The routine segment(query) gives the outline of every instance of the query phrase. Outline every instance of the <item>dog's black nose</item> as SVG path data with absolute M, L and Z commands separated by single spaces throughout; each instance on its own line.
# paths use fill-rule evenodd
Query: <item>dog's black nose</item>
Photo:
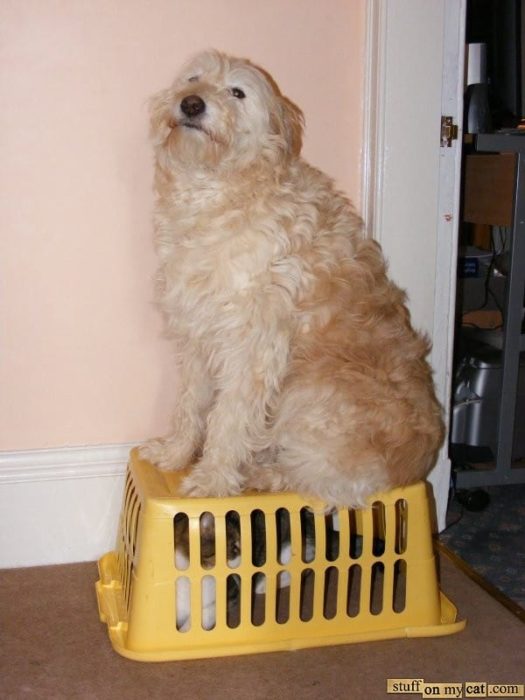
M 183 113 L 188 117 L 193 117 L 197 116 L 205 111 L 206 105 L 202 98 L 196 95 L 189 95 L 182 100 L 180 106 Z

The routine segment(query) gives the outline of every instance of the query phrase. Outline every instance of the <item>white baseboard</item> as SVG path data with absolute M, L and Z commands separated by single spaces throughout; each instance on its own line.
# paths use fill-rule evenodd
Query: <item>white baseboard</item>
M 123 493 L 125 471 L 131 444 L 110 445 L 6 452 L 0 452 L 0 568 L 7 568 L 66 563 L 95 560 L 114 547 Z

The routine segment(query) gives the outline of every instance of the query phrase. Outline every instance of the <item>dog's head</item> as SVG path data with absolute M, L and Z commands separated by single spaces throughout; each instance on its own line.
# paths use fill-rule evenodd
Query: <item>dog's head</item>
M 302 141 L 303 116 L 299 109 L 283 96 L 269 75 L 248 61 L 230 57 L 215 51 L 209 51 L 199 55 L 186 65 L 171 87 L 155 95 L 151 100 L 152 134 L 155 145 L 160 152 L 184 166 L 241 170 L 256 162 L 276 165 L 299 155 Z

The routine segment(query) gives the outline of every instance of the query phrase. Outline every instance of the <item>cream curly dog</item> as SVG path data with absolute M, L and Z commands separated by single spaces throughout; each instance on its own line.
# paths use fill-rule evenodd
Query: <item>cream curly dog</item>
M 192 496 L 229 496 L 247 488 L 291 490 L 319 497 L 330 506 L 362 506 L 371 494 L 423 478 L 431 468 L 443 437 L 442 413 L 435 397 L 430 369 L 427 363 L 428 342 L 412 329 L 403 292 L 388 279 L 380 247 L 364 236 L 362 223 L 348 200 L 337 191 L 329 178 L 300 158 L 303 115 L 278 89 L 269 75 L 249 62 L 211 51 L 198 56 L 186 66 L 172 86 L 152 99 L 152 131 L 156 161 L 156 240 L 160 260 L 158 295 L 180 362 L 181 389 L 171 436 L 144 444 L 141 455 L 164 469 L 176 470 L 194 464 L 183 484 L 183 493 Z

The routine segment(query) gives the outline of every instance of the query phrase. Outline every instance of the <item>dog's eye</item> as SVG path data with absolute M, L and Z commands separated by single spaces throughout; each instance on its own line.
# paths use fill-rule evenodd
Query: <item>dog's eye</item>
M 231 94 L 235 97 L 239 99 L 242 99 L 246 97 L 246 96 L 243 90 L 237 87 L 233 87 L 232 89 L 231 87 Z
M 188 78 L 188 82 L 197 82 L 199 80 L 199 76 L 197 75 L 195 75 Z

